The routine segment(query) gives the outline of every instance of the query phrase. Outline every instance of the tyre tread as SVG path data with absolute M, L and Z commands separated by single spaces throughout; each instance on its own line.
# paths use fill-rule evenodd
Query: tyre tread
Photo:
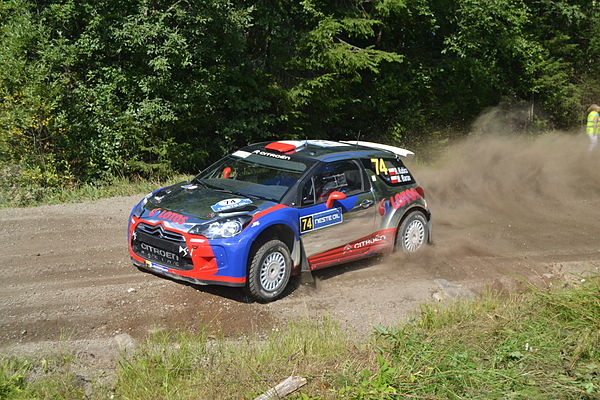
M 411 212 L 403 219 L 398 228 L 396 235 L 394 247 L 394 251 L 399 251 L 401 250 L 406 253 L 411 253 L 406 250 L 402 241 L 401 240 L 399 244 L 399 239 L 403 238 L 404 234 L 403 233 L 406 228 L 413 219 L 418 218 L 422 219 L 425 226 L 425 234 L 423 242 L 419 248 L 428 242 L 428 237 L 429 233 L 427 230 L 427 219 L 423 212 L 418 211 Z M 418 248 L 415 252 L 420 250 Z
M 277 239 L 271 239 L 259 244 L 255 247 L 256 249 L 251 256 L 251 261 L 248 268 L 246 291 L 249 296 L 256 300 L 263 302 L 267 302 L 272 301 L 279 297 L 287 285 L 289 281 L 291 273 L 291 256 L 288 248 L 285 243 Z M 281 288 L 274 292 L 274 295 L 265 295 L 261 289 L 260 284 L 257 278 L 264 255 L 273 247 L 280 247 L 285 251 L 284 256 L 288 264 L 287 278 Z

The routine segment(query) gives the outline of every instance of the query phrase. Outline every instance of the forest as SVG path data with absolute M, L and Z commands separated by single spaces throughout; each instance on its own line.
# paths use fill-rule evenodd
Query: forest
M 376 141 L 409 147 L 466 135 L 474 119 L 485 109 L 503 104 L 524 105 L 532 112 L 522 132 L 533 134 L 554 129 L 567 130 L 579 126 L 589 103 L 600 103 L 600 5 L 594 0 L 236 0 L 130 0 L 76 0 L 53 1 L 7 0 L 0 2 L 0 186 L 31 185 L 54 188 L 93 182 L 108 182 L 115 177 L 135 178 L 160 177 L 175 173 L 195 173 L 228 152 L 245 144 L 272 139 L 356 139 Z

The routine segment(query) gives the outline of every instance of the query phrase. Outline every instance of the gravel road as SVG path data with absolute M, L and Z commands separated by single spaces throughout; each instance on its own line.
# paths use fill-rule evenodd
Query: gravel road
M 425 191 L 433 212 L 435 245 L 415 256 L 396 255 L 348 264 L 315 273 L 316 285 L 294 285 L 284 298 L 271 304 L 247 303 L 237 289 L 188 285 L 138 270 L 128 260 L 125 231 L 129 212 L 140 196 L 110 198 L 93 202 L 0 210 L 0 283 L 0 352 L 26 351 L 42 344 L 53 346 L 57 342 L 99 343 L 125 333 L 136 339 L 160 329 L 207 329 L 209 334 L 237 337 L 241 335 L 258 335 L 276 327 L 286 319 L 330 315 L 357 334 L 369 333 L 373 324 L 392 325 L 404 320 L 422 302 L 452 296 L 448 284 L 466 296 L 489 287 L 499 290 L 520 290 L 523 278 L 537 284 L 548 284 L 559 279 L 580 279 L 573 275 L 586 271 L 597 271 L 600 264 L 600 156 L 591 157 L 576 137 L 547 138 L 537 140 L 497 139 L 473 139 L 455 146 L 434 165 L 412 167 Z

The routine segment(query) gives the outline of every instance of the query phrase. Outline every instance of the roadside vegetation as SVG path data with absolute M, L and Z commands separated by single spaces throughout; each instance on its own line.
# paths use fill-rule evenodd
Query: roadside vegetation
M 0 2 L 0 192 L 22 185 L 32 186 L 30 197 L 45 198 L 36 191 L 113 181 L 116 176 L 162 179 L 175 173 L 195 173 L 228 152 L 249 143 L 273 139 L 360 139 L 412 147 L 465 135 L 475 118 L 489 107 L 515 107 L 523 117 L 506 124 L 506 129 L 530 133 L 548 129 L 569 129 L 582 126 L 588 104 L 600 101 L 600 2 L 585 0 L 414 0 L 374 0 L 370 1 L 292 0 L 123 1 L 111 0 L 9 0 Z
M 133 355 L 123 357 L 117 367 L 115 380 L 110 386 L 86 385 L 71 372 L 69 358 L 64 356 L 55 361 L 4 358 L 0 363 L 0 399 L 84 399 L 86 390 L 94 398 L 139 399 L 252 399 L 288 376 L 297 375 L 306 377 L 309 383 L 288 398 L 293 399 L 491 399 L 598 399 L 600 395 L 600 277 L 592 277 L 574 286 L 560 289 L 532 289 L 524 294 L 503 295 L 488 293 L 473 301 L 452 303 L 443 307 L 439 304 L 425 304 L 412 321 L 395 328 L 377 327 L 369 341 L 360 343 L 332 320 L 291 322 L 286 326 L 266 334 L 262 340 L 251 338 L 209 340 L 204 334 L 174 333 L 157 333 L 139 346 Z
M 17 184 L 13 183 L 9 186 L 2 186 L 8 181 L 0 182 L 0 208 L 21 207 L 72 202 L 91 201 L 107 197 L 132 195 L 150 192 L 165 186 L 190 179 L 192 175 L 173 174 L 172 176 L 162 179 L 136 179 L 112 178 L 106 182 L 75 184 L 71 186 L 57 187 L 45 187 L 24 182 Z

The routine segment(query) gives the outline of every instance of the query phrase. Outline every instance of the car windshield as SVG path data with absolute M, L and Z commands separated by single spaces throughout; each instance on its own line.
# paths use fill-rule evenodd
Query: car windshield
M 227 156 L 199 174 L 194 180 L 211 188 L 250 197 L 264 198 L 273 201 L 279 202 L 285 194 L 298 180 L 304 173 L 309 166 L 308 161 L 284 160 L 257 154 L 244 153 L 244 157 Z

